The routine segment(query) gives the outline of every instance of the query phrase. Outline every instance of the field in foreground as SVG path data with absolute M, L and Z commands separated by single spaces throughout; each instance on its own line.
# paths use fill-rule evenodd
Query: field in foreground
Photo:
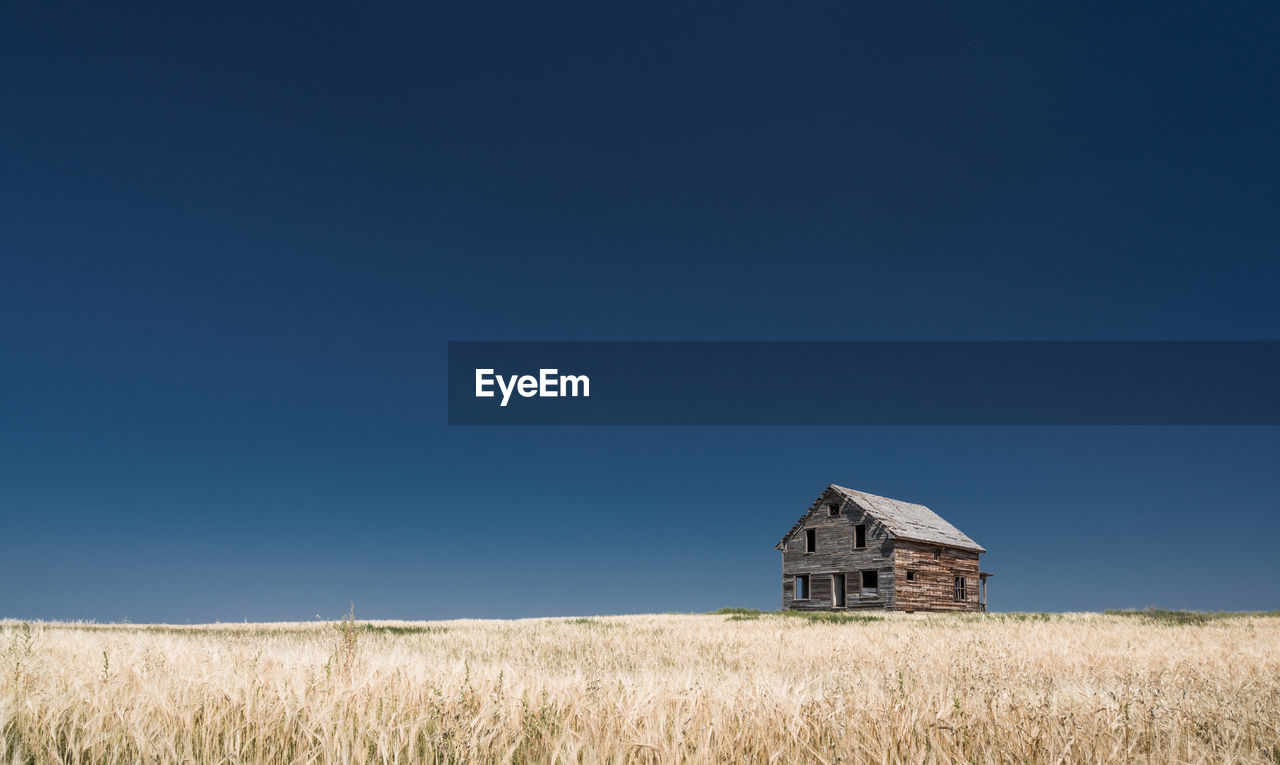
M 792 616 L 748 613 L 487 621 L 218 625 L 191 627 L 0 622 L 0 761 L 45 763 L 511 762 L 1280 762 L 1280 618 L 1265 616 L 1171 618 L 1159 615 L 888 615 L 874 620 L 824 621 Z

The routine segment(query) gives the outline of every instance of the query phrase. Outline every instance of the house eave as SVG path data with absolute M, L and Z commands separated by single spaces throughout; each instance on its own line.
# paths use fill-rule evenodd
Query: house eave
M 909 542 L 943 548 L 960 550 L 982 554 L 987 553 L 987 549 L 975 543 L 973 546 L 945 542 L 929 539 L 914 538 L 906 536 L 896 535 L 889 532 L 891 537 L 899 541 Z

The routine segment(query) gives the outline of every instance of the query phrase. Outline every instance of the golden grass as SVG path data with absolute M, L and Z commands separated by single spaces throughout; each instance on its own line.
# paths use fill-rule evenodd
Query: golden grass
M 1005 616 L 890 615 L 872 622 L 824 623 L 796 617 L 741 615 L 671 615 L 426 623 L 217 625 L 193 627 L 0 623 L 0 762 L 155 763 L 410 762 L 1275 762 L 1280 760 L 1280 617 L 1226 617 L 1188 626 L 1126 615 Z

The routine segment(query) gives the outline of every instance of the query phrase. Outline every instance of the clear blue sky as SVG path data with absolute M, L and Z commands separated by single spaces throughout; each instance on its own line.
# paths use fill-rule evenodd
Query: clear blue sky
M 1280 428 L 451 428 L 445 424 L 445 342 L 464 339 L 1280 339 L 1280 98 L 1280 9 L 1266 4 L 1024 7 L 917 5 L 472 6 L 447 11 L 258 6 L 74 8 L 37 3 L 0 10 L 0 617 L 183 621 L 333 618 L 353 602 L 362 617 L 435 618 L 777 607 L 780 560 L 771 546 L 828 482 L 929 504 L 988 548 L 995 608 L 1060 610 L 1152 605 L 1234 609 L 1276 608 L 1280 578 L 1273 545 L 1280 532 Z

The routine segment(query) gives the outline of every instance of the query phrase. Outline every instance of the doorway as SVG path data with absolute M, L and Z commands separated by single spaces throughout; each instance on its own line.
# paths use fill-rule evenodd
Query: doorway
M 845 582 L 846 578 L 844 574 L 833 574 L 832 578 L 833 588 L 833 607 L 842 608 L 846 606 L 846 586 Z

